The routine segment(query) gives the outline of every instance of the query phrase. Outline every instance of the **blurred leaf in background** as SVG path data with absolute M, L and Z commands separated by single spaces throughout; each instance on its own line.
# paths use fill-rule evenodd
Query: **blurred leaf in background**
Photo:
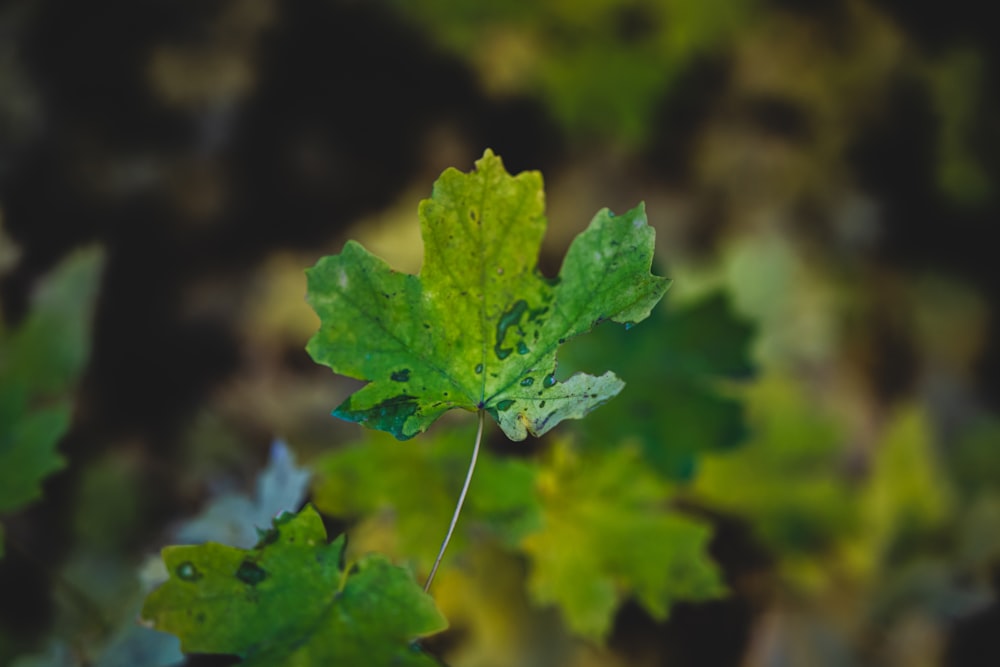
M 813 558 L 856 527 L 859 519 L 852 489 L 843 476 L 842 425 L 791 379 L 767 375 L 745 390 L 750 439 L 739 449 L 704 456 L 693 486 L 694 494 L 710 507 L 745 518 L 757 537 L 768 549 L 793 563 L 809 565 Z
M 119 628 L 108 644 L 96 658 L 82 657 L 78 646 L 73 647 L 59 640 L 52 641 L 46 648 L 44 652 L 20 657 L 13 662 L 9 667 L 164 667 L 173 666 L 178 667 L 183 664 L 184 657 L 180 650 L 180 642 L 176 637 L 136 625 L 134 619 L 137 609 L 127 624 Z
M 41 483 L 47 476 L 63 467 L 64 461 L 56 451 L 56 446 L 69 427 L 73 410 L 75 389 L 89 357 L 93 314 L 104 258 L 103 252 L 95 247 L 75 252 L 64 260 L 41 281 L 32 298 L 29 312 L 14 329 L 0 319 L 0 514 L 16 510 L 41 496 Z
M 867 543 L 865 551 L 878 565 L 889 566 L 907 558 L 911 554 L 927 550 L 925 542 L 946 526 L 956 507 L 946 468 L 939 459 L 931 424 L 925 411 L 915 404 L 898 408 L 888 420 L 872 459 L 871 466 L 865 485 L 856 496 L 861 505 Z
M 742 401 L 722 386 L 725 381 L 747 379 L 754 370 L 749 353 L 754 330 L 748 322 L 734 314 L 726 294 L 718 290 L 678 306 L 670 301 L 654 310 L 649 319 L 637 328 L 599 327 L 589 336 L 569 342 L 562 356 L 563 368 L 584 370 L 610 356 L 617 364 L 614 369 L 627 384 L 622 393 L 575 428 L 585 443 L 600 448 L 616 447 L 622 439 L 638 438 L 645 462 L 669 479 L 686 480 L 695 474 L 698 453 L 732 448 L 746 437 Z
M 313 501 L 320 511 L 332 517 L 358 522 L 352 527 L 348 553 L 353 557 L 373 550 L 414 563 L 420 572 L 428 572 L 447 527 L 460 491 L 475 435 L 473 428 L 454 426 L 437 429 L 406 445 L 383 433 L 366 430 L 361 441 L 345 446 L 318 459 L 311 466 L 314 472 Z M 540 508 L 535 492 L 537 465 L 530 461 L 501 457 L 485 449 L 480 455 L 461 521 L 451 543 L 444 569 L 478 538 L 490 535 L 502 544 L 515 545 L 528 532 L 538 527 Z
M 940 120 L 938 144 L 937 184 L 941 191 L 959 203 L 966 205 L 982 205 L 994 194 L 994 185 L 986 168 L 982 148 L 977 141 L 977 135 L 984 122 L 982 115 L 986 113 L 983 97 L 986 64 L 980 52 L 969 47 L 950 51 L 936 58 L 928 58 L 922 69 L 936 111 Z
M 713 599 L 726 592 L 719 571 L 705 550 L 712 531 L 709 525 L 669 509 L 670 489 L 658 476 L 650 472 L 638 452 L 625 446 L 579 456 L 567 441 L 555 442 L 540 471 L 539 494 L 543 506 L 542 529 L 525 537 L 522 544 L 531 564 L 527 587 L 537 604 L 557 604 L 571 631 L 596 641 L 605 640 L 611 629 L 614 614 L 626 598 L 636 598 L 656 620 L 664 620 L 675 602 Z
M 296 512 L 304 501 L 311 473 L 307 470 L 296 465 L 293 454 L 284 442 L 277 440 L 271 444 L 269 465 L 257 476 L 256 492 L 252 498 L 240 493 L 231 493 L 216 497 L 199 516 L 184 523 L 175 533 L 175 542 L 182 544 L 198 544 L 211 541 L 242 548 L 252 548 L 260 538 L 261 531 L 270 524 L 272 518 L 283 512 Z
M 679 1 L 605 0 L 481 3 L 472 6 L 459 0 L 414 3 L 394 1 L 388 4 L 413 21 L 445 47 L 463 56 L 475 69 L 485 89 L 497 95 L 538 94 L 568 134 L 583 138 L 608 138 L 638 147 L 654 128 L 654 113 L 679 74 L 700 58 L 709 57 L 726 48 L 726 42 L 753 17 L 754 0 L 689 2 Z
M 504 563 L 499 551 L 526 554 L 529 571 L 504 575 L 523 591 L 518 607 L 530 600 L 539 608 L 555 604 L 570 632 L 596 640 L 606 639 L 616 612 L 626 599 L 635 598 L 656 618 L 664 619 L 674 602 L 714 598 L 725 592 L 720 576 L 706 549 L 711 527 L 669 507 L 676 491 L 648 468 L 638 449 L 628 446 L 577 451 L 566 439 L 554 441 L 548 454 L 539 460 L 501 458 L 488 450 L 483 452 L 442 575 L 443 597 L 457 616 L 449 619 L 475 633 L 463 642 L 462 655 L 479 655 L 494 637 L 501 636 L 516 644 L 526 640 L 525 630 L 505 629 L 504 609 L 489 610 L 491 604 L 512 604 L 511 595 L 485 591 L 482 601 L 449 587 L 481 570 L 483 559 Z M 359 520 L 352 529 L 351 556 L 375 550 L 414 562 L 420 572 L 428 570 L 451 513 L 469 456 L 470 428 L 439 429 L 405 445 L 382 433 L 368 433 L 364 441 L 325 456 L 315 463 L 314 499 L 318 508 L 335 517 Z M 540 616 L 536 623 L 553 623 Z

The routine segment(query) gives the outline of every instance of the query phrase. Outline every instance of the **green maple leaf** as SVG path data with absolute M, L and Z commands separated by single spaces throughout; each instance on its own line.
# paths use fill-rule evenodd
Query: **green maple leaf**
M 343 565 L 344 536 L 329 543 L 320 516 L 308 506 L 297 515 L 282 515 L 258 546 L 250 551 L 212 543 L 196 546 L 170 546 L 162 554 L 171 578 L 148 596 L 141 615 L 159 629 L 179 636 L 184 652 L 239 655 L 246 666 L 307 666 L 324 664 L 424 666 L 438 664 L 413 644 L 415 639 L 444 629 L 447 624 L 430 597 L 421 590 L 408 571 L 392 565 L 381 555 L 366 556 L 346 571 Z
M 648 226 L 642 205 L 619 217 L 604 208 L 572 243 L 556 280 L 546 280 L 535 267 L 546 224 L 541 174 L 530 171 L 511 177 L 489 149 L 470 174 L 448 168 L 434 185 L 432 196 L 418 207 L 426 258 L 419 276 L 399 273 L 355 242 L 348 242 L 340 254 L 323 258 L 308 273 L 308 300 L 321 319 L 321 327 L 306 347 L 313 359 L 344 375 L 370 382 L 333 411 L 336 416 L 385 431 L 403 440 L 423 431 L 443 413 L 453 408 L 489 411 L 512 441 L 545 433 L 565 418 L 579 418 L 620 392 L 624 383 L 610 371 L 598 377 L 579 373 L 562 382 L 554 379 L 557 346 L 607 320 L 629 324 L 643 320 L 668 288 L 669 280 L 651 274 L 654 230 Z
M 667 508 L 671 487 L 650 471 L 636 450 L 627 447 L 589 452 L 579 457 L 566 442 L 557 442 L 539 477 L 543 528 L 523 538 L 522 547 L 530 562 L 529 591 L 537 603 L 558 605 L 571 631 L 600 641 L 610 631 L 614 613 L 627 596 L 635 597 L 654 618 L 664 620 L 674 602 L 712 599 L 725 592 L 718 570 L 706 552 L 711 526 Z
M 602 328 L 567 345 L 562 355 L 563 363 L 571 367 L 592 365 L 611 349 L 619 350 L 616 369 L 629 384 L 620 397 L 590 419 L 580 430 L 586 442 L 597 447 L 616 446 L 625 436 L 637 436 L 647 462 L 670 479 L 688 480 L 694 476 L 699 453 L 733 448 L 746 438 L 743 401 L 725 394 L 718 386 L 720 381 L 745 379 L 755 370 L 749 358 L 754 329 L 734 314 L 725 295 L 717 292 L 695 302 L 667 308 L 660 304 L 640 330 L 627 332 L 617 328 Z

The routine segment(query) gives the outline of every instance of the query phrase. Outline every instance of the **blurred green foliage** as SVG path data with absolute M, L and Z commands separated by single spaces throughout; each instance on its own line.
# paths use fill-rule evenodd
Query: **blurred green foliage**
M 41 497 L 41 482 L 66 464 L 55 449 L 69 427 L 73 412 L 75 389 L 89 357 L 92 319 L 103 263 L 103 252 L 94 248 L 75 253 L 52 271 L 36 289 L 29 313 L 15 328 L 9 328 L 0 318 L 0 514 L 11 512 Z M 4 550 L 0 539 L 0 556 Z
M 614 448 L 624 439 L 635 437 L 641 445 L 645 462 L 668 479 L 686 480 L 694 476 L 699 453 L 737 446 L 745 437 L 742 403 L 724 383 L 747 379 L 754 371 L 749 352 L 753 336 L 752 326 L 734 313 L 725 293 L 716 291 L 691 302 L 677 305 L 668 298 L 641 326 L 628 329 L 606 326 L 598 327 L 591 335 L 570 342 L 561 356 L 560 371 L 606 366 L 608 357 L 616 363 L 614 370 L 627 382 L 621 395 L 576 428 L 585 443 L 596 448 Z
M 531 561 L 527 585 L 533 599 L 541 604 L 558 603 L 572 632 L 596 640 L 605 640 L 611 629 L 614 613 L 629 597 L 638 600 L 654 619 L 665 620 L 671 607 L 679 601 L 702 601 L 720 596 L 725 591 L 718 570 L 706 554 L 711 528 L 701 521 L 670 510 L 671 488 L 652 472 L 637 452 L 627 447 L 598 452 L 587 457 L 578 456 L 567 442 L 555 443 L 540 472 L 539 493 L 543 504 L 542 529 L 525 537 L 522 544 Z
M 676 78 L 700 58 L 710 57 L 753 16 L 754 0 L 696 2 L 633 0 L 626 2 L 607 0 L 478 3 L 474 6 L 455 0 L 438 0 L 425 3 L 394 2 L 388 3 L 446 47 L 461 55 L 476 69 L 485 87 L 499 94 L 530 93 L 543 99 L 566 133 L 586 137 L 611 137 L 630 145 L 638 145 L 655 130 L 655 111 Z
M 444 568 L 462 568 L 471 551 L 493 542 L 498 548 L 525 554 L 529 564 L 527 579 L 519 582 L 539 605 L 558 604 L 571 631 L 599 640 L 608 635 L 615 612 L 627 598 L 636 598 L 657 618 L 664 618 L 674 601 L 716 598 L 724 589 L 706 550 L 710 526 L 669 508 L 676 491 L 650 470 L 638 452 L 629 447 L 579 451 L 570 441 L 558 440 L 540 460 L 509 459 L 487 450 L 480 457 L 459 528 L 449 547 Z M 352 521 L 350 553 L 356 555 L 376 550 L 411 563 L 418 572 L 428 572 L 452 511 L 468 461 L 472 430 L 464 426 L 430 433 L 405 446 L 382 434 L 369 434 L 363 441 L 320 458 L 312 465 L 317 475 L 314 490 L 315 505 L 327 515 Z
M 324 514 L 353 522 L 348 553 L 357 554 L 376 549 L 413 564 L 417 571 L 428 572 L 450 519 L 469 460 L 470 446 L 475 436 L 473 428 L 455 426 L 434 431 L 403 448 L 394 438 L 378 433 L 367 433 L 361 441 L 343 447 L 316 460 L 311 467 L 314 472 L 313 502 Z M 541 509 L 536 491 L 537 466 L 533 462 L 502 457 L 489 451 L 480 453 L 473 485 L 467 500 L 468 515 L 461 520 L 463 527 L 452 540 L 450 560 L 487 536 L 509 547 L 517 545 L 525 535 L 538 528 Z
M 837 470 L 843 465 L 842 434 L 837 422 L 792 382 L 779 378 L 764 378 L 745 390 L 750 438 L 739 451 L 705 456 L 692 488 L 709 506 L 752 518 L 750 524 L 762 542 L 773 552 L 792 557 L 802 554 L 815 554 L 858 521 L 852 506 L 852 490 Z

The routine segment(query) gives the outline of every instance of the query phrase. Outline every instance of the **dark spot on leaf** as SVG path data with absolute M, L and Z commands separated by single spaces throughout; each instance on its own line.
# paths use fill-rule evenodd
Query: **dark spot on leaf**
M 186 561 L 176 566 L 175 571 L 176 575 L 181 579 L 185 581 L 192 582 L 196 581 L 203 577 L 191 561 Z
M 204 623 L 206 619 L 206 614 L 203 612 L 198 612 L 195 617 L 195 621 L 200 624 Z
M 406 421 L 418 411 L 419 407 L 416 397 L 405 394 L 401 394 L 385 400 L 368 409 L 362 410 L 352 410 L 350 406 L 350 397 L 333 411 L 333 415 L 339 418 L 370 426 L 374 428 L 392 433 L 397 439 L 404 440 L 412 437 L 415 433 L 404 433 L 403 428 Z
M 391 376 L 391 380 L 398 382 L 408 382 L 410 375 L 410 369 L 402 369 L 392 373 Z
M 280 530 L 276 527 L 268 530 L 257 529 L 258 541 L 255 548 L 260 548 L 275 543 L 280 538 Z
M 527 354 L 529 352 L 529 348 L 527 346 L 523 341 L 519 341 L 517 345 L 517 350 L 518 354 L 523 355 Z
M 544 400 L 539 403 L 539 408 L 544 408 L 546 404 L 546 400 L 545 402 Z
M 515 401 L 510 399 L 504 399 L 506 400 L 499 401 L 496 405 L 496 409 L 499 411 L 505 411 L 509 409 L 514 405 Z
M 481 374 L 483 370 L 484 366 L 481 363 L 476 365 L 475 369 L 474 369 L 476 374 Z
M 241 581 L 251 586 L 255 586 L 264 580 L 267 576 L 267 572 L 257 564 L 250 560 L 244 560 L 239 567 L 236 573 L 236 577 Z
M 528 305 L 526 301 L 522 299 L 515 302 L 510 309 L 501 316 L 497 323 L 496 340 L 494 351 L 498 358 L 502 360 L 509 356 L 513 349 L 503 347 L 505 337 L 508 331 L 512 326 L 517 327 L 521 319 L 528 310 Z

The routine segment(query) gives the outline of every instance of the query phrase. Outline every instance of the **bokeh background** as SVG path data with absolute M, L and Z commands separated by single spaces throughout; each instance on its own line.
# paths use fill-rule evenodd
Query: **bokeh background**
M 444 167 L 468 170 L 487 147 L 502 156 L 509 171 L 543 171 L 550 224 L 539 266 L 552 275 L 571 239 L 602 206 L 623 212 L 643 200 L 657 235 L 657 270 L 675 280 L 664 307 L 671 334 L 644 343 L 635 383 L 648 465 L 676 485 L 671 502 L 714 527 L 710 550 L 730 590 L 725 598 L 677 604 L 662 622 L 626 595 L 601 641 L 580 639 L 518 590 L 528 575 L 523 556 L 488 545 L 469 557 L 510 585 L 503 591 L 444 584 L 442 604 L 454 627 L 430 646 L 451 665 L 1000 665 L 1000 416 L 999 272 L 996 265 L 1000 152 L 1000 52 L 986 4 L 848 0 L 513 0 L 498 3 L 319 0 L 221 0 L 212 2 L 7 0 L 0 5 L 0 305 L 0 370 L 33 373 L 13 332 L 50 304 L 39 356 L 75 345 L 78 369 L 62 378 L 71 421 L 58 446 L 65 465 L 45 480 L 42 498 L 4 510 L 5 555 L 0 564 L 0 665 L 91 665 L 119 626 L 133 621 L 146 560 L 215 497 L 252 490 L 278 436 L 306 463 L 364 436 L 328 414 L 356 385 L 312 363 L 302 348 L 319 323 L 304 301 L 304 269 L 354 237 L 402 271 L 419 271 L 422 254 L 415 207 Z M 709 381 L 739 409 L 738 429 L 689 428 L 679 457 L 668 441 L 692 411 L 713 424 L 719 415 L 687 404 L 699 381 L 675 383 L 674 370 Z M 492 438 L 497 456 L 545 456 L 548 441 L 511 446 Z M 633 418 L 625 410 L 594 424 L 608 441 Z M 608 338 L 595 357 L 608 368 L 626 348 Z M 354 527 L 349 516 L 331 519 L 331 528 Z M 197 656 L 188 664 L 232 664 Z M 372 543 L 393 550 L 384 533 Z

